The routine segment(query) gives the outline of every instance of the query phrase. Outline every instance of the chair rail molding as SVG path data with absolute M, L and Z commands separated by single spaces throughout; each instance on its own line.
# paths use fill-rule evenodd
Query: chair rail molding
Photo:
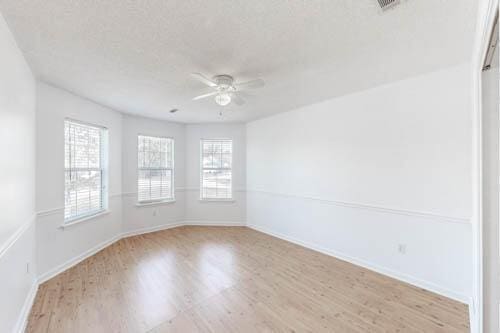
M 362 209 L 391 214 L 410 216 L 431 219 L 442 222 L 447 222 L 465 224 L 471 224 L 471 219 L 469 218 L 442 215 L 424 211 L 410 210 L 394 208 L 362 203 L 342 201 L 332 199 L 301 195 L 268 191 L 255 189 L 248 189 L 247 193 L 255 193 L 287 198 L 291 198 L 311 201 L 315 201 L 321 203 L 331 205 L 356 209 Z

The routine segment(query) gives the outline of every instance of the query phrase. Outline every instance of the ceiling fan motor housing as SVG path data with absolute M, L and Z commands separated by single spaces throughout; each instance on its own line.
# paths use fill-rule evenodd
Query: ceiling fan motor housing
M 224 91 L 231 90 L 229 89 L 233 87 L 234 78 L 228 75 L 218 75 L 213 77 L 213 81 L 216 83 L 219 88 L 219 90 Z

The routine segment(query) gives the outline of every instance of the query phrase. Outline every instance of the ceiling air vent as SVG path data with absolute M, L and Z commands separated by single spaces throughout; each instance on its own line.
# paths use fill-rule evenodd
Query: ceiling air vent
M 391 8 L 399 4 L 400 2 L 400 0 L 377 0 L 379 5 L 380 6 L 382 10 L 386 10 Z

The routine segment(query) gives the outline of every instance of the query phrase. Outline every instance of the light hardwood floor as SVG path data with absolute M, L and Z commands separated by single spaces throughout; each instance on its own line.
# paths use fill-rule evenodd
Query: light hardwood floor
M 179 227 L 173 229 L 127 238 L 117 242 L 40 286 L 28 323 L 27 332 L 251 332 L 323 332 L 468 332 L 468 309 L 465 305 L 345 262 L 244 227 Z

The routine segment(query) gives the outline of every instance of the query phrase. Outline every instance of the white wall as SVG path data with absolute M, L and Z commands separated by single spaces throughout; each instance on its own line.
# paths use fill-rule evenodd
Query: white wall
M 245 156 L 246 158 L 245 125 L 241 124 L 222 124 L 186 125 L 132 116 L 123 116 L 123 192 L 124 232 L 128 233 L 159 228 L 169 225 L 177 225 L 181 223 L 200 224 L 208 223 L 239 224 L 244 223 L 246 200 L 245 196 L 246 168 Z M 173 137 L 175 141 L 175 203 L 171 203 L 141 206 L 137 205 L 137 134 L 144 134 Z M 199 143 L 201 138 L 222 138 L 233 138 L 234 151 L 233 162 L 233 170 L 234 202 L 200 202 L 199 198 L 200 164 L 200 148 Z
M 44 83 L 39 83 L 37 94 L 38 113 L 37 126 L 37 249 L 38 273 L 42 281 L 61 271 L 85 256 L 123 236 L 187 223 L 244 223 L 246 202 L 244 190 L 246 177 L 245 170 L 245 125 L 199 125 L 186 127 L 186 125 L 134 116 L 125 115 Z M 63 158 L 64 146 L 63 125 L 66 118 L 74 119 L 108 128 L 109 142 L 109 213 L 72 226 L 62 228 L 64 208 L 64 167 Z M 139 134 L 173 137 L 175 141 L 175 202 L 141 206 L 137 204 L 137 138 Z M 231 137 L 234 141 L 234 170 L 235 202 L 227 203 L 198 203 L 199 168 L 199 141 L 200 137 Z
M 245 190 L 246 178 L 246 128 L 244 124 L 204 124 L 200 125 L 186 125 L 186 186 L 185 190 L 186 202 L 186 221 L 197 224 L 211 223 L 238 224 L 244 224 L 246 217 L 246 194 Z M 229 202 L 213 201 L 200 201 L 200 139 L 229 138 L 233 140 L 233 156 L 232 175 L 233 197 L 234 201 Z
M 252 122 L 247 125 L 247 224 L 263 230 L 284 237 L 397 277 L 466 302 L 471 295 L 471 224 L 471 97 L 469 65 L 459 66 L 397 82 L 320 103 Z M 407 246 L 405 255 L 398 252 L 399 243 Z
M 147 230 L 166 225 L 175 225 L 183 221 L 185 213 L 185 204 L 183 188 L 185 183 L 185 126 L 180 124 L 145 118 L 130 116 L 124 116 L 123 121 L 123 134 L 122 138 L 123 146 L 123 154 L 122 158 L 123 172 L 122 182 L 123 186 L 123 213 L 124 211 L 123 228 L 123 232 L 131 232 L 141 230 Z M 138 134 L 157 136 L 170 137 L 174 139 L 174 184 L 176 189 L 175 194 L 175 202 L 164 204 L 137 206 L 137 167 L 138 163 L 137 144 L 137 138 Z
M 34 227 L 35 202 L 35 80 L 2 16 L 0 15 L 0 149 L 2 156 L 0 163 L 0 274 L 1 278 L 0 289 L 0 332 L 9 332 L 18 329 L 25 312 L 30 303 L 30 297 L 33 293 L 36 279 L 35 272 Z
M 37 141 L 36 204 L 38 213 L 37 220 L 37 251 L 38 273 L 43 279 L 51 275 L 81 255 L 118 235 L 121 230 L 122 215 L 121 198 L 122 189 L 121 184 L 121 176 L 122 164 L 121 156 L 122 146 L 122 114 L 62 90 L 43 83 L 38 83 L 37 90 Z M 62 228 L 64 217 L 64 124 L 65 118 L 69 118 L 106 127 L 108 131 L 109 141 L 109 213 L 82 223 Z
M 35 85 L 33 76 L 2 17 L 0 17 L 0 49 L 2 56 L 0 60 L 1 73 L 0 78 L 0 124 L 2 128 L 0 135 L 0 148 L 3 156 L 0 160 L 0 210 L 2 214 L 2 223 L 0 223 L 0 244 L 4 244 L 17 229 L 32 218 L 35 202 L 33 193 L 35 173 L 34 169 L 35 97 Z

